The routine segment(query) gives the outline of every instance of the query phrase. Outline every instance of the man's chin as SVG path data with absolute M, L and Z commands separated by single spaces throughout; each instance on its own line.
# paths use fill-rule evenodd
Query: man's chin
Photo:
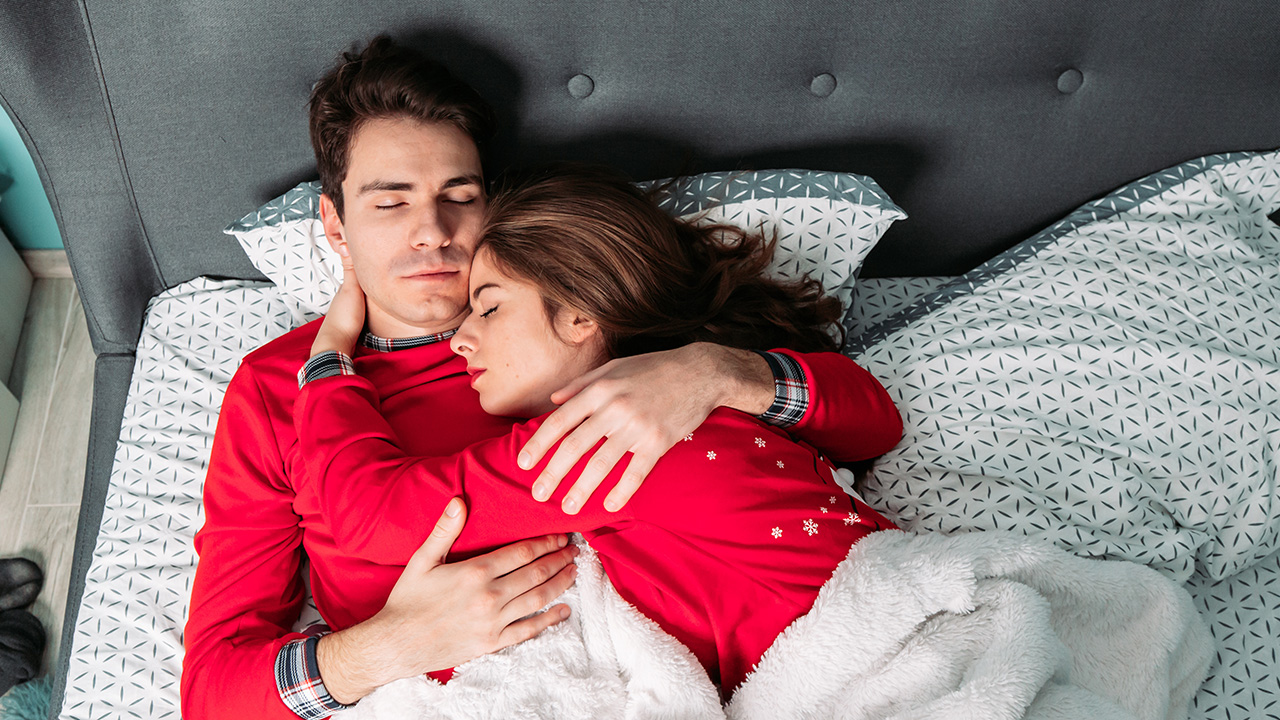
M 369 305 L 369 329 L 376 335 L 383 335 L 377 328 L 383 328 L 396 334 L 391 336 L 409 337 L 443 332 L 456 329 L 462 322 L 468 313 L 468 306 L 436 299 L 419 304 L 399 307 L 393 312 L 385 310 L 371 301 Z

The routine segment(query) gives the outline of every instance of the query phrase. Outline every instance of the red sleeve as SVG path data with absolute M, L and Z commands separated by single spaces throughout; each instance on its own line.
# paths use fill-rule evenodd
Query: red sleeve
M 428 535 L 451 497 L 462 497 L 468 506 L 468 522 L 450 557 L 488 551 L 521 539 L 552 533 L 589 530 L 619 519 L 620 515 L 605 512 L 599 499 L 571 517 L 560 510 L 560 501 L 573 482 L 565 482 L 547 503 L 532 500 L 531 487 L 542 467 L 524 471 L 514 463 L 519 449 L 538 427 L 536 421 L 516 427 L 507 435 L 473 444 L 459 453 L 437 457 L 407 457 L 393 429 L 382 415 L 376 389 L 369 381 L 357 375 L 340 375 L 308 381 L 295 401 L 294 418 L 306 480 L 318 498 L 339 553 L 384 564 L 405 564 Z M 623 468 L 615 468 L 605 482 L 606 487 L 617 482 Z M 585 459 L 570 474 L 570 480 L 580 472 Z
M 895 405 L 885 389 L 869 372 L 844 355 L 837 353 L 801 353 L 777 348 L 774 352 L 785 353 L 800 363 L 805 373 L 809 389 L 809 403 L 805 413 L 797 424 L 787 429 L 788 433 L 818 449 L 835 462 L 853 462 L 874 458 L 892 449 L 902 438 L 903 428 L 901 419 Z
M 301 528 L 292 507 L 293 494 L 284 480 L 283 465 L 257 380 L 246 366 L 242 366 L 228 387 L 218 421 L 204 488 L 205 524 L 194 539 L 199 558 L 184 637 L 185 651 L 181 681 L 182 716 L 188 720 L 215 718 L 267 720 L 298 720 L 280 699 L 273 674 L 277 652 L 286 642 L 301 636 L 290 632 L 304 601 L 301 575 Z

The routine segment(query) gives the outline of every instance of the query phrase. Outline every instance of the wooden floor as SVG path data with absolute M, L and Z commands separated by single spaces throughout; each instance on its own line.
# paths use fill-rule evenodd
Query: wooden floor
M 84 313 L 72 279 L 38 278 L 33 286 L 9 387 L 21 403 L 8 460 L 0 477 L 0 557 L 24 556 L 38 563 L 46 574 L 46 584 L 32 611 L 41 620 L 50 636 L 45 656 L 45 670 L 56 660 L 67 598 L 71 563 L 88 447 L 94 362 Z

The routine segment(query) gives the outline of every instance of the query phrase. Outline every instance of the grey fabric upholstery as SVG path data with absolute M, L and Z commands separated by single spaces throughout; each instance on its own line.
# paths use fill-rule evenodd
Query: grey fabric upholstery
M 505 128 L 489 167 L 570 158 L 615 163 L 639 178 L 713 169 L 791 167 L 855 171 L 875 177 L 912 217 L 891 229 L 866 264 L 869 275 L 936 275 L 962 272 L 1088 200 L 1141 175 L 1208 152 L 1280 147 L 1280 3 L 1263 0 L 1106 0 L 1081 4 L 1054 0 L 655 0 L 631 3 L 608 0 L 376 0 L 359 4 L 334 0 L 46 0 L 0 3 L 0 103 L 14 118 L 43 178 L 70 257 L 99 359 L 91 450 L 63 651 L 69 651 L 76 607 L 96 532 L 143 311 L 155 293 L 199 275 L 260 278 L 222 226 L 315 172 L 307 139 L 305 102 L 311 84 L 342 50 L 383 31 L 426 48 L 498 105 Z
M 61 652 L 49 669 L 53 679 L 50 720 L 55 720 L 63 699 L 78 613 L 103 514 L 117 442 L 119 437 L 134 361 L 134 355 L 98 355 L 95 364 L 92 413 L 93 419 L 90 431 L 87 466 L 66 607 L 60 641 Z

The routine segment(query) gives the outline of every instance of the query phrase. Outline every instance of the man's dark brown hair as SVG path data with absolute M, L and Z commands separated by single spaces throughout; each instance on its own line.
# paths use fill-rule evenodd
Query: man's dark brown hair
M 442 65 L 410 49 L 397 44 L 386 36 L 378 36 L 361 51 L 343 53 L 341 61 L 327 72 L 314 86 L 310 98 L 310 134 L 323 191 L 333 200 L 339 219 L 344 216 L 342 182 L 347 173 L 351 143 L 360 127 L 369 120 L 408 117 L 426 123 L 449 123 L 462 130 L 482 149 L 496 129 L 496 114 L 473 88 L 457 79 Z

